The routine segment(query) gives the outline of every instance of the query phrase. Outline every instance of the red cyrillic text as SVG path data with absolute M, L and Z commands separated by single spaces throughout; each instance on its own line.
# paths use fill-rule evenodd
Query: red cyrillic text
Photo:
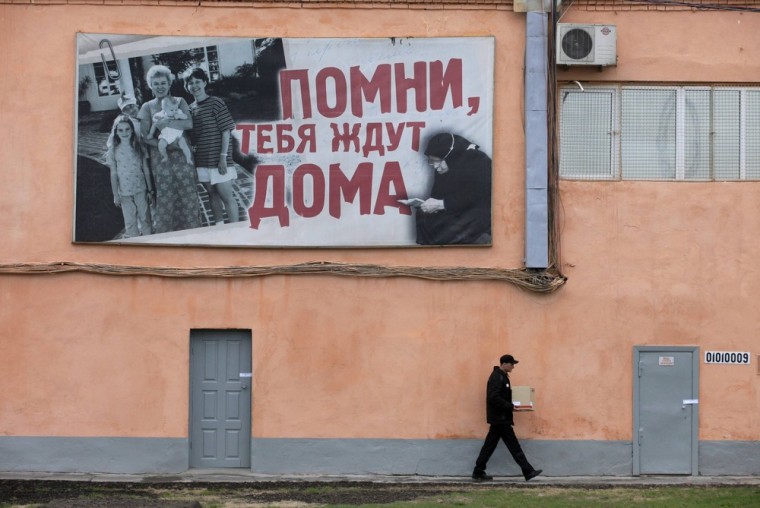
M 338 67 L 327 67 L 319 70 L 313 80 L 307 69 L 283 70 L 279 75 L 283 119 L 294 119 L 299 108 L 303 119 L 310 119 L 314 114 L 312 100 L 316 98 L 316 110 L 324 118 L 336 118 L 346 113 L 350 105 L 350 113 L 357 118 L 363 118 L 365 104 L 373 104 L 379 100 L 381 113 L 391 113 L 395 102 L 395 112 L 407 113 L 411 101 L 415 111 L 442 110 L 450 97 L 451 107 L 458 108 L 463 106 L 463 68 L 461 59 L 453 58 L 444 65 L 443 61 L 413 62 L 410 69 L 407 63 L 380 64 L 371 73 L 370 79 L 359 66 L 351 67 L 347 75 Z M 468 98 L 471 108 L 473 98 Z
M 292 211 L 301 217 L 308 218 L 318 217 L 323 211 L 327 200 L 329 216 L 340 219 L 342 214 L 342 202 L 354 203 L 358 198 L 360 215 L 384 215 L 388 207 L 395 208 L 399 214 L 411 215 L 411 208 L 398 202 L 408 197 L 399 161 L 389 161 L 384 164 L 373 208 L 371 203 L 374 171 L 373 164 L 369 162 L 360 163 L 351 177 L 345 174 L 338 163 L 330 164 L 327 182 L 322 168 L 314 164 L 305 163 L 298 166 L 292 175 Z M 290 210 L 286 203 L 286 173 L 284 165 L 259 165 L 256 170 L 254 181 L 254 196 L 252 205 L 249 210 L 251 228 L 258 229 L 262 219 L 272 217 L 278 218 L 280 227 L 290 226 Z M 266 201 L 270 195 L 269 205 Z

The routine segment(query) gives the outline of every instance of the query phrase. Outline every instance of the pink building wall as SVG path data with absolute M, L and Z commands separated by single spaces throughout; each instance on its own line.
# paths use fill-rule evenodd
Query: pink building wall
M 239 265 L 282 265 L 318 261 L 396 265 L 518 268 L 522 265 L 524 209 L 523 64 L 525 15 L 501 9 L 287 8 L 1 4 L 0 47 L 5 56 L 0 91 L 3 184 L 0 201 L 0 264 L 64 261 L 143 266 L 203 267 Z M 560 185 L 562 269 L 569 281 L 551 295 L 533 294 L 501 282 L 457 282 L 302 275 L 227 279 L 166 279 L 143 276 L 116 277 L 79 273 L 52 275 L 0 275 L 0 394 L 0 436 L 186 438 L 188 434 L 188 331 L 197 328 L 239 328 L 253 330 L 253 438 L 480 439 L 485 435 L 484 382 L 500 354 L 510 352 L 520 360 L 512 382 L 536 388 L 537 411 L 517 415 L 516 432 L 524 440 L 630 441 L 632 437 L 632 349 L 638 345 L 698 346 L 703 350 L 751 351 L 757 363 L 759 271 L 760 183 L 584 182 L 563 180 Z M 314 37 L 456 36 L 493 35 L 496 39 L 494 133 L 493 248 L 303 250 L 117 247 L 72 244 L 75 75 L 75 33 L 80 32 L 180 35 Z M 570 10 L 562 22 L 615 23 L 619 30 L 617 68 L 560 70 L 558 78 L 586 83 L 639 81 L 753 83 L 760 77 L 760 15 L 735 12 L 587 12 Z M 760 375 L 754 366 L 700 365 L 700 440 L 760 441 Z

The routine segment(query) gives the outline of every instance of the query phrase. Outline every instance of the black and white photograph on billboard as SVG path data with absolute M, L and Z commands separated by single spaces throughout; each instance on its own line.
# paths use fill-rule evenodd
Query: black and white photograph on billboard
M 75 124 L 75 211 L 73 241 L 82 243 L 243 247 L 401 247 L 455 245 L 490 246 L 493 136 L 493 37 L 423 38 L 228 38 L 95 34 L 77 34 L 77 102 Z

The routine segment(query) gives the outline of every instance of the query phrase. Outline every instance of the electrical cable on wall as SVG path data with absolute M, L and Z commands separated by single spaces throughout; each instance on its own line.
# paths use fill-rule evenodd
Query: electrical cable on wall
M 263 266 L 184 268 L 178 267 L 125 266 L 106 264 L 80 263 L 68 261 L 61 261 L 42 263 L 12 263 L 0 265 L 0 274 L 12 275 L 31 274 L 56 274 L 68 272 L 77 272 L 110 275 L 143 275 L 165 277 L 244 277 L 291 274 L 325 274 L 370 277 L 411 277 L 432 280 L 487 280 L 508 282 L 526 290 L 538 292 L 551 292 L 562 286 L 566 280 L 559 272 L 559 238 L 555 219 L 550 211 L 549 269 L 540 271 L 520 269 L 507 269 L 470 267 L 395 267 L 389 266 L 316 262 L 285 266 Z M 125 90 L 118 59 L 109 40 L 104 38 L 99 45 L 102 51 L 101 58 L 105 74 L 102 86 L 109 88 L 113 85 L 118 85 L 121 91 Z M 554 202 L 558 196 L 556 178 L 553 186 L 555 195 L 549 202 Z M 549 172 L 556 172 L 555 165 L 550 161 Z M 501 5 L 509 2 L 492 2 Z M 214 5 L 213 0 L 207 5 Z
M 557 11 L 557 0 L 552 0 L 552 4 L 549 22 L 547 48 L 548 56 L 547 85 L 548 133 L 548 188 L 549 210 L 549 245 L 550 267 L 562 278 L 561 250 L 560 245 L 561 233 L 560 223 L 561 217 L 561 205 L 559 189 L 559 165 L 558 148 L 559 144 L 556 63 L 556 36 L 557 24 L 562 14 Z
M 0 274 L 19 275 L 58 274 L 76 272 L 117 276 L 149 276 L 173 278 L 236 278 L 259 277 L 271 275 L 329 275 L 382 278 L 395 277 L 403 277 L 445 281 L 497 281 L 510 283 L 526 290 L 542 293 L 551 293 L 565 284 L 566 278 L 549 271 L 536 272 L 531 270 L 517 269 L 455 267 L 419 267 L 340 263 L 317 261 L 291 265 L 264 266 L 192 267 L 157 267 L 68 262 L 22 263 L 0 264 Z
M 700 10 L 738 11 L 743 12 L 760 12 L 760 8 L 746 6 L 743 5 L 718 4 L 682 1 L 676 0 L 622 0 L 628 3 L 639 4 L 648 4 L 669 6 L 669 5 Z M 742 4 L 746 2 L 735 2 L 738 4 Z

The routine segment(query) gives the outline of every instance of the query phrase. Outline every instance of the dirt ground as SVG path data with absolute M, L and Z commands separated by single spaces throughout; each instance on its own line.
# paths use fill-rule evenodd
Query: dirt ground
M 17 507 L 27 506 L 53 508 L 200 508 L 208 506 L 240 507 L 262 505 L 290 507 L 326 504 L 358 505 L 371 503 L 379 504 L 413 500 L 418 498 L 479 488 L 478 485 L 414 484 L 386 484 L 367 482 L 297 482 L 217 483 L 150 483 L 102 483 L 67 481 L 34 481 L 0 480 L 0 507 Z

